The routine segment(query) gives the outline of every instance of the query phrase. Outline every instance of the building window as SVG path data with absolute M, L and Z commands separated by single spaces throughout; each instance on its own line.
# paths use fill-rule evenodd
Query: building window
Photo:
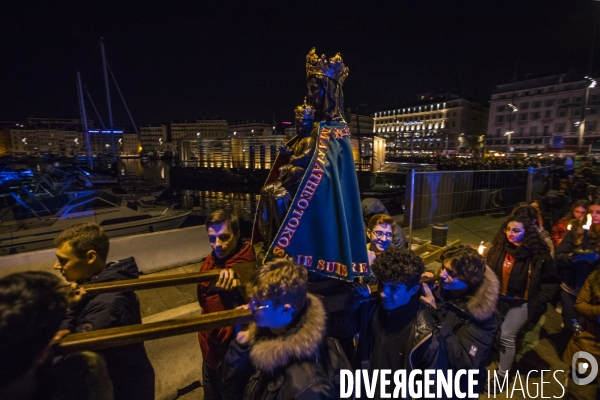
M 519 108 L 523 110 L 529 109 L 529 102 L 525 102 L 520 104 Z
M 568 98 L 564 98 L 560 99 L 560 103 L 563 104 L 567 104 L 569 102 L 569 98 L 567 97 Z
M 532 102 L 532 108 L 540 108 L 541 105 L 541 101 L 536 101 Z
M 587 115 L 593 115 L 597 114 L 597 110 L 598 111 L 596 107 L 592 107 L 587 110 Z
M 547 107 L 553 106 L 554 104 L 554 99 L 547 99 L 549 100 L 545 100 L 544 105 Z
M 504 120 L 504 116 L 502 115 L 497 115 L 495 121 L 498 122 L 503 122 Z M 456 126 L 454 124 L 454 120 L 452 123 L 452 127 Z
M 581 112 L 580 108 L 573 108 L 572 111 L 572 116 L 579 116 Z
M 559 117 L 565 117 L 566 115 L 566 111 L 568 110 L 564 109 L 559 109 L 557 115 Z
M 551 110 L 546 110 L 545 113 L 545 118 L 551 118 Z
M 543 129 L 543 133 L 544 135 L 548 135 L 549 133 L 549 126 L 544 126 Z
M 529 130 L 530 135 L 537 135 L 537 128 L 536 126 L 532 126 L 531 128 L 530 126 L 530 132 Z
M 591 98 L 592 101 L 598 100 L 598 95 L 594 94 L 596 95 L 592 95 Z
M 540 119 L 540 112 L 532 112 L 531 115 L 531 119 L 533 120 Z
M 524 129 L 524 127 L 520 127 L 519 130 L 519 136 L 521 136 L 521 138 L 524 134 L 525 127 Z
M 501 136 L 501 130 L 502 129 L 498 128 L 496 130 L 496 136 L 499 137 Z
M 575 104 L 576 103 L 580 103 L 582 99 L 582 97 L 580 96 L 576 97 L 574 99 Z
M 586 131 L 595 131 L 595 127 L 596 123 L 594 122 L 588 122 L 590 123 L 586 123 Z
M 520 113 L 519 116 L 519 121 L 526 121 L 527 119 L 528 113 Z

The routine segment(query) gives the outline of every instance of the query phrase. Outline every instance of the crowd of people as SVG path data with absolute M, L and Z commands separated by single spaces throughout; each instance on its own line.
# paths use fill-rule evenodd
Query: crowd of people
M 397 162 L 435 165 L 439 171 L 465 170 L 505 170 L 547 167 L 553 170 L 559 170 L 565 167 L 568 169 L 573 169 L 573 159 L 569 157 L 562 158 L 556 157 L 530 156 L 526 157 L 488 157 L 472 156 L 468 157 L 453 155 L 425 155 L 412 155 L 392 157 L 386 157 L 386 161 Z M 584 175 L 593 171 L 597 168 L 597 161 L 591 158 L 585 162 L 591 171 L 583 170 Z
M 365 199 L 362 204 L 367 251 L 373 277 L 347 285 L 336 281 L 338 288 L 354 293 L 354 305 L 342 311 L 342 318 L 327 314 L 320 296 L 311 293 L 312 273 L 288 259 L 277 259 L 258 267 L 252 243 L 241 237 L 237 216 L 225 210 L 214 211 L 205 222 L 212 253 L 202 262 L 201 271 L 220 270 L 218 281 L 198 283 L 197 292 L 203 315 L 235 308 L 251 310 L 255 320 L 248 326 L 229 326 L 198 333 L 202 359 L 202 382 L 205 399 L 330 399 L 340 397 L 340 369 L 386 370 L 435 370 L 437 374 L 466 369 L 480 370 L 474 390 L 477 394 L 491 389 L 496 394 L 509 387 L 500 385 L 513 367 L 519 334 L 535 325 L 550 305 L 563 315 L 563 334 L 570 340 L 562 358 L 570 366 L 573 355 L 583 349 L 600 361 L 600 329 L 600 199 L 586 192 L 585 198 L 573 198 L 575 171 L 560 185 L 532 203 L 517 203 L 484 254 L 464 245 L 446 249 L 440 257 L 441 271 L 435 280 L 419 256 L 407 248 L 406 236 L 377 199 Z M 107 263 L 109 240 L 101 227 L 92 223 L 75 225 L 56 237 L 56 268 L 70 285 L 50 273 L 30 272 L 13 274 L 0 279 L 0 358 L 12 361 L 0 363 L 0 399 L 154 399 L 154 371 L 142 343 L 72 354 L 62 354 L 54 344 L 68 334 L 141 323 L 139 301 L 132 291 L 87 296 L 84 284 L 138 278 L 138 268 L 133 258 Z M 598 382 L 581 386 L 573 384 L 570 373 L 566 393 L 574 399 L 595 399 Z M 486 370 L 496 355 L 495 380 L 488 383 Z M 457 384 L 467 393 L 469 383 L 465 374 Z M 370 293 L 376 283 L 377 295 Z M 378 385 L 375 398 L 381 394 Z

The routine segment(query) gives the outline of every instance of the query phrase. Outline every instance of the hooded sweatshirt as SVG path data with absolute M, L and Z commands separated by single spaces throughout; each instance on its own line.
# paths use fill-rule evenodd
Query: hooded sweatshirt
M 62 329 L 68 329 L 72 332 L 85 332 L 102 329 L 132 325 L 141 323 L 141 315 L 138 298 L 133 291 L 100 294 L 96 296 L 86 296 L 68 313 L 63 322 Z M 153 400 L 155 391 L 154 380 L 154 371 L 146 353 L 143 342 L 129 345 L 108 348 L 97 351 L 105 358 L 108 372 L 114 387 L 114 399 L 144 399 Z M 85 281 L 89 283 L 97 283 L 133 279 L 137 279 L 139 275 L 138 268 L 134 258 L 130 257 L 116 262 L 110 262 L 103 271 Z

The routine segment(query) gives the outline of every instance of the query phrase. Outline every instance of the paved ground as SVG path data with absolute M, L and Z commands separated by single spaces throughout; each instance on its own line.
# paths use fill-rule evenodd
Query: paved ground
M 203 399 L 203 392 L 200 386 L 202 361 L 196 334 L 189 334 L 181 336 L 147 342 L 146 347 L 156 371 L 158 400 L 182 399 L 187 400 Z M 521 344 L 512 373 L 519 371 L 524 386 L 528 372 L 536 370 L 566 371 L 555 376 L 563 382 L 566 378 L 567 366 L 560 359 L 568 340 L 561 333 L 561 317 L 550 304 L 547 312 L 533 330 L 525 333 L 520 339 Z M 167 288 L 139 291 L 144 322 L 175 318 L 182 316 L 197 314 L 200 310 L 196 300 L 195 285 L 183 285 Z M 491 242 L 502 222 L 501 218 L 486 216 L 469 217 L 449 222 L 448 243 L 460 238 L 462 243 L 477 246 L 482 241 Z M 541 393 L 536 394 L 536 390 L 540 390 L 541 377 L 539 372 L 532 372 L 529 377 L 529 393 L 520 390 L 520 385 L 515 385 L 515 391 L 501 394 L 495 397 L 499 399 L 518 399 L 541 398 Z M 547 372 L 544 376 L 543 396 L 548 397 L 562 398 L 563 389 Z M 171 274 L 197 271 L 200 266 L 196 264 L 157 273 L 152 275 Z M 414 237 L 423 240 L 431 239 L 431 228 L 423 228 L 414 231 Z M 439 263 L 431 263 L 427 269 L 434 271 L 439 268 Z M 494 361 L 488 369 L 496 368 Z M 394 217 L 401 223 L 402 216 Z M 487 399 L 488 395 L 482 395 L 480 399 Z

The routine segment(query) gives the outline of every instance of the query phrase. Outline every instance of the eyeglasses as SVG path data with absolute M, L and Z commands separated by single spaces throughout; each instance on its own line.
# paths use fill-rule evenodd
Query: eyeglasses
M 265 309 L 269 308 L 269 305 L 260 305 L 259 301 L 254 297 L 250 300 L 250 301 L 248 305 L 250 310 L 258 310 Z
M 384 237 L 387 239 L 391 239 L 392 237 L 392 233 L 390 232 L 385 232 L 385 233 L 381 231 L 372 231 L 370 232 L 374 233 L 377 238 L 380 239 Z
M 519 230 L 517 229 L 513 229 L 511 230 L 510 228 L 506 228 L 505 230 L 507 233 L 511 233 L 517 235 L 524 232 L 524 231 Z

